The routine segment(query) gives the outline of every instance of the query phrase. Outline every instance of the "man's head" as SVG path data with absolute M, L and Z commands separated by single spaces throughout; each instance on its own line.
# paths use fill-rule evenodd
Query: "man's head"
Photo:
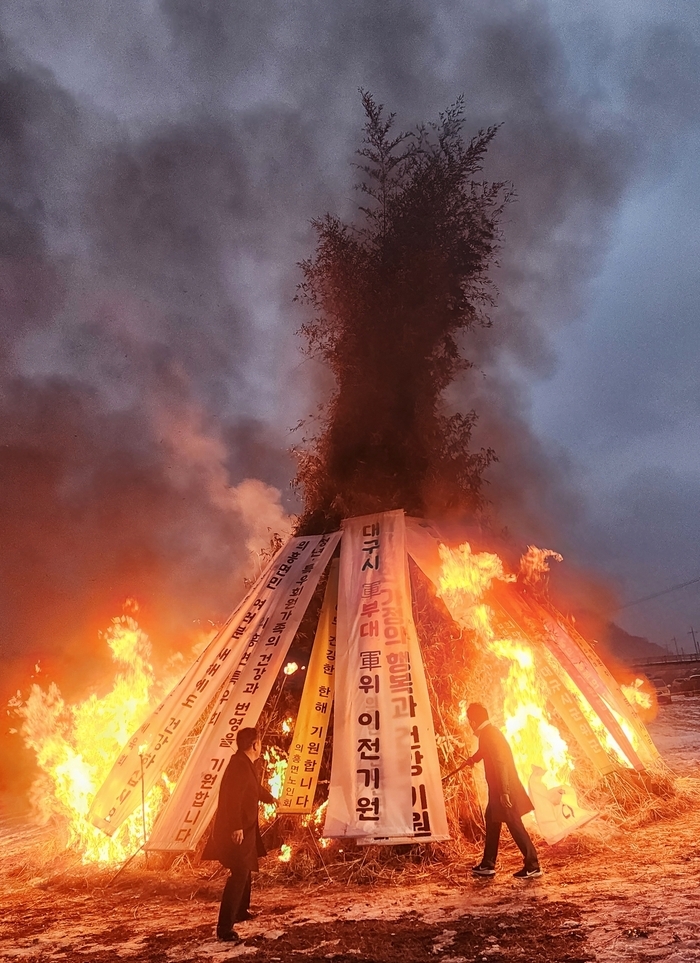
M 477 730 L 483 723 L 488 721 L 489 717 L 488 711 L 485 706 L 479 703 L 471 703 L 467 708 L 466 712 L 468 721 L 473 732 L 476 732 Z
M 254 761 L 258 759 L 261 753 L 261 741 L 259 733 L 257 729 L 253 727 L 247 727 L 239 730 L 237 734 L 237 746 L 240 751 L 244 752 Z

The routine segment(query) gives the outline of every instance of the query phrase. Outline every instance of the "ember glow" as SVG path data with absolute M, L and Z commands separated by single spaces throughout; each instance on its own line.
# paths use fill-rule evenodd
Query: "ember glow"
M 288 764 L 288 760 L 273 746 L 266 748 L 263 755 L 270 791 L 277 800 L 281 796 Z M 266 821 L 270 821 L 276 816 L 277 808 L 275 804 L 263 804 L 263 817 Z
M 87 814 L 93 797 L 125 743 L 153 707 L 154 672 L 150 661 L 151 643 L 131 613 L 112 619 L 112 624 L 101 636 L 108 644 L 118 668 L 111 691 L 102 697 L 93 694 L 79 704 L 67 705 L 54 682 L 45 690 L 34 684 L 26 701 L 15 709 L 22 720 L 20 730 L 26 745 L 34 751 L 41 773 L 31 790 L 32 806 L 43 824 L 53 822 L 65 834 L 67 846 L 80 853 L 83 863 L 109 864 L 122 862 L 143 844 L 144 814 L 140 807 L 111 838 L 87 821 Z M 159 782 L 145 799 L 145 825 L 148 833 L 167 789 L 165 782 Z M 124 608 L 135 615 L 138 606 L 130 601 Z

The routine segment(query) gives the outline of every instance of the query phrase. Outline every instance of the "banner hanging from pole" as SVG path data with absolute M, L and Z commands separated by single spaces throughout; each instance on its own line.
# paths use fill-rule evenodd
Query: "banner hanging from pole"
M 304 688 L 290 748 L 288 764 L 278 810 L 280 814 L 306 814 L 312 811 L 334 698 L 339 559 L 332 559 L 328 580 L 309 662 Z
M 345 520 L 343 527 L 338 605 L 338 632 L 332 773 L 324 837 L 353 837 L 365 842 L 414 842 L 449 838 L 441 779 L 423 667 L 411 611 L 411 600 L 403 511 L 396 511 Z
M 236 670 L 228 680 L 210 715 L 172 795 L 159 815 L 145 849 L 149 851 L 187 852 L 195 847 L 216 808 L 219 784 L 224 769 L 236 747 L 236 734 L 239 729 L 256 725 L 317 584 L 338 544 L 340 532 L 327 535 L 296 538 L 281 556 L 263 588 L 275 593 L 262 618 L 252 621 L 243 635 L 244 650 Z

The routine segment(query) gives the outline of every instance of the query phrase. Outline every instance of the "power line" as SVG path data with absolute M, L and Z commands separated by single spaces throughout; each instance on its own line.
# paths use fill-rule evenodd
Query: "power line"
M 665 595 L 684 588 L 696 583 L 700 582 L 700 576 L 685 582 L 684 582 L 648 596 L 631 601 L 619 607 L 620 610 L 658 598 Z

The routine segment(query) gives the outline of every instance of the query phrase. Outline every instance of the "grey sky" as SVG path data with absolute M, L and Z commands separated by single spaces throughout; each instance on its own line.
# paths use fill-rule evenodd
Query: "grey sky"
M 498 518 L 520 541 L 549 541 L 574 562 L 605 573 L 628 599 L 699 574 L 696 341 L 698 163 L 700 84 L 700 13 L 696 2 L 582 3 L 526 0 L 466 5 L 462 0 L 301 0 L 297 2 L 146 0 L 5 0 L 0 9 L 0 214 L 5 243 L 0 392 L 7 459 L 3 534 L 14 587 L 2 600 L 9 628 L 1 651 L 12 657 L 32 649 L 38 625 L 24 616 L 33 577 L 52 587 L 45 603 L 67 620 L 88 605 L 95 617 L 147 572 L 145 599 L 170 611 L 173 627 L 225 611 L 240 582 L 252 515 L 220 494 L 251 476 L 282 490 L 285 507 L 293 511 L 289 429 L 328 395 L 327 375 L 302 356 L 294 332 L 303 319 L 291 300 L 300 275 L 295 264 L 313 249 L 309 219 L 329 210 L 350 216 L 356 203 L 351 162 L 362 120 L 357 87 L 369 87 L 407 126 L 429 119 L 465 92 L 468 133 L 488 124 L 503 123 L 489 156 L 486 176 L 513 181 L 519 197 L 506 216 L 495 326 L 464 344 L 480 370 L 450 393 L 449 404 L 474 405 L 480 415 L 479 438 L 499 451 L 489 487 Z M 624 626 L 657 640 L 683 634 L 700 613 L 700 590 L 625 615 Z M 91 580 L 111 586 L 96 593 Z

